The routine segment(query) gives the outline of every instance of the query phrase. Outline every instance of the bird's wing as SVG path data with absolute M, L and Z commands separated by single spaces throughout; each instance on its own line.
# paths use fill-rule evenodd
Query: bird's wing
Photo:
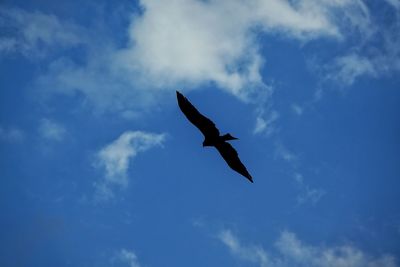
M 196 126 L 203 134 L 205 136 L 219 136 L 219 131 L 216 127 L 214 123 L 209 119 L 203 115 L 191 104 L 187 98 L 180 93 L 181 92 L 176 91 L 177 94 L 178 104 L 181 110 L 190 122 Z
M 246 168 L 240 160 L 237 151 L 227 142 L 222 142 L 218 144 L 217 143 L 216 147 L 219 152 L 224 159 L 231 168 L 245 177 L 251 182 L 253 183 L 253 180 Z

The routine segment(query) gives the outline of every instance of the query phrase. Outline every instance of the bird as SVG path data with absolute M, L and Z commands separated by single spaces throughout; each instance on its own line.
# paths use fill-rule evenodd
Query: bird
M 185 96 L 178 91 L 176 91 L 178 105 L 181 110 L 188 120 L 200 130 L 204 136 L 203 147 L 215 147 L 226 162 L 230 168 L 247 178 L 253 184 L 253 179 L 248 171 L 239 158 L 237 151 L 233 147 L 228 141 L 239 139 L 234 137 L 229 133 L 222 135 L 220 133 L 214 122 L 205 116 L 200 113 L 191 103 Z

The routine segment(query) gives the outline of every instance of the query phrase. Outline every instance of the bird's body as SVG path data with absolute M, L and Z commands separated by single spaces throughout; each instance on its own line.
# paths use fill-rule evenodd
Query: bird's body
M 250 182 L 254 182 L 253 181 L 251 176 L 245 167 L 240 160 L 236 151 L 227 141 L 234 140 L 238 139 L 229 134 L 221 135 L 213 122 L 209 119 L 203 115 L 191 104 L 187 98 L 177 91 L 178 104 L 181 110 L 190 122 L 196 126 L 204 135 L 203 147 L 212 146 L 216 148 L 227 163 L 231 168 L 246 177 Z
M 213 146 L 215 147 L 222 142 L 233 140 L 237 140 L 238 139 L 234 137 L 229 134 L 225 134 L 227 135 L 219 136 L 221 135 L 209 136 L 205 136 L 205 138 L 203 142 L 203 147 L 208 146 Z

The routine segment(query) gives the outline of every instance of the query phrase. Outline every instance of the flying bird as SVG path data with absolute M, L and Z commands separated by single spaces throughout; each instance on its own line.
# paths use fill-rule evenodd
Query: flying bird
M 238 139 L 229 134 L 229 133 L 221 136 L 219 130 L 211 120 L 203 115 L 191 104 L 187 98 L 180 93 L 181 92 L 176 91 L 177 96 L 178 104 L 181 110 L 190 122 L 196 126 L 200 130 L 204 136 L 203 147 L 210 146 L 214 146 L 218 150 L 220 154 L 226 162 L 231 168 L 245 177 L 251 182 L 253 183 L 252 177 L 249 173 L 246 168 L 240 160 L 237 152 L 228 141 Z

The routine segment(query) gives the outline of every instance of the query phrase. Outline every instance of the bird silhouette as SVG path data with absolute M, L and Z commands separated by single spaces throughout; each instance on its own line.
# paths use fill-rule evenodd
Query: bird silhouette
M 230 135 L 229 133 L 221 136 L 219 130 L 211 120 L 203 115 L 191 104 L 187 98 L 180 93 L 181 92 L 176 91 L 177 96 L 178 104 L 181 110 L 190 122 L 194 125 L 201 131 L 204 136 L 203 147 L 210 146 L 214 146 L 218 150 L 220 154 L 229 166 L 231 168 L 245 177 L 251 182 L 253 183 L 252 177 L 249 173 L 246 168 L 240 160 L 237 152 L 228 141 L 239 139 Z

